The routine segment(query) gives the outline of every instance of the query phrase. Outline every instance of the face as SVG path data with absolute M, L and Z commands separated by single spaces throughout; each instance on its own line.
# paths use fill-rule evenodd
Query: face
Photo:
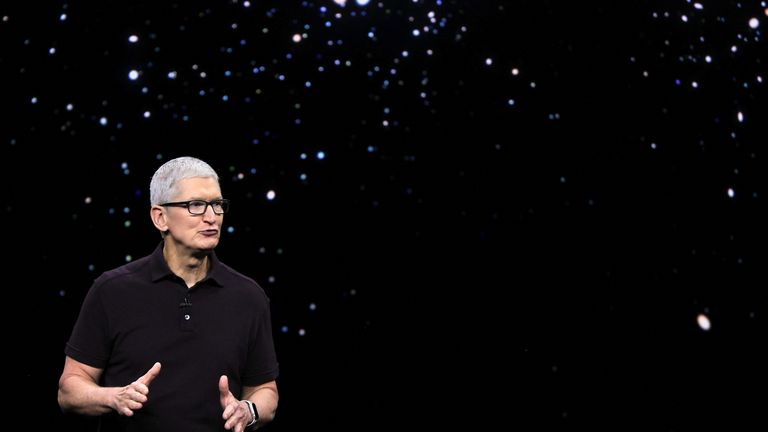
M 203 215 L 191 215 L 187 209 L 182 207 L 162 207 L 164 218 L 168 231 L 166 239 L 174 242 L 179 246 L 190 249 L 207 251 L 215 248 L 219 241 L 223 219 L 223 215 L 216 215 L 210 204 Z M 216 180 L 211 178 L 188 178 L 177 182 L 178 195 L 172 201 L 204 200 L 209 201 L 222 198 L 220 189 Z

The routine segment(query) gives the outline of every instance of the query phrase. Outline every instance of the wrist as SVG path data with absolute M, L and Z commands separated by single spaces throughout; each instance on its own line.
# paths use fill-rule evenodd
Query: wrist
M 256 424 L 259 420 L 258 411 L 256 408 L 255 404 L 251 401 L 246 399 L 244 401 L 248 407 L 249 411 L 251 415 L 251 420 L 246 426 L 246 427 L 250 427 Z

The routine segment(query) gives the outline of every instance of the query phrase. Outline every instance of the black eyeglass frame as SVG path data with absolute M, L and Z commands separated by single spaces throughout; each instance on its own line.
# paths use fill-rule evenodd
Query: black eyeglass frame
M 230 201 L 227 199 L 216 199 L 211 201 L 199 200 L 194 200 L 175 202 L 171 202 L 160 204 L 158 205 L 165 207 L 181 207 L 186 208 L 191 215 L 199 216 L 204 214 L 207 210 L 208 206 L 210 206 L 216 215 L 221 215 L 228 212 Z M 194 203 L 200 204 L 205 203 L 205 206 L 202 212 L 198 213 L 193 213 L 190 206 Z M 221 208 L 222 212 L 217 212 L 215 205 L 217 205 Z

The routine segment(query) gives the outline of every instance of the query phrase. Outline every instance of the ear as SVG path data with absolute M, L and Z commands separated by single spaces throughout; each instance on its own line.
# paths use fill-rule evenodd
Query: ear
M 157 205 L 153 205 L 150 210 L 150 216 L 154 225 L 157 229 L 163 233 L 167 232 L 169 228 L 168 229 L 167 217 L 165 211 L 163 207 Z

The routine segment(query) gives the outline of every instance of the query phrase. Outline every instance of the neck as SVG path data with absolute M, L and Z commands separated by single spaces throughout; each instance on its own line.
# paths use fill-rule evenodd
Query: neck
M 182 250 L 172 242 L 165 241 L 163 255 L 171 271 L 184 280 L 189 288 L 193 286 L 198 282 L 206 277 L 210 266 L 208 253 L 196 251 Z

